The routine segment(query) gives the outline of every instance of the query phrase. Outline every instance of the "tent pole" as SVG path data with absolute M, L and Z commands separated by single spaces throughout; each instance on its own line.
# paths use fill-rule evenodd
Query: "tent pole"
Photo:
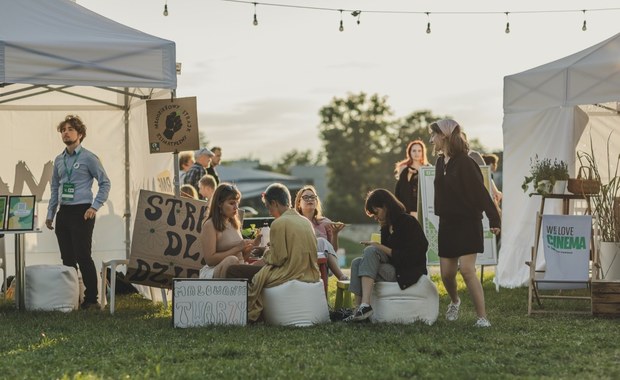
M 128 259 L 130 255 L 130 225 L 131 221 L 130 200 L 130 179 L 129 135 L 129 103 L 128 88 L 125 88 L 124 103 L 124 118 L 125 140 L 125 161 L 124 159 L 125 167 L 125 210 L 124 214 L 125 222 L 125 233 L 126 259 Z

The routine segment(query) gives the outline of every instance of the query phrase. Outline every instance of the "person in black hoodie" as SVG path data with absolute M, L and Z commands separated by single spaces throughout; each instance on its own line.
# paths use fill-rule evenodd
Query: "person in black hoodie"
M 486 315 L 483 289 L 477 278 L 475 265 L 477 254 L 484 251 L 482 220 L 482 212 L 485 212 L 489 220 L 491 233 L 498 234 L 500 230 L 500 217 L 489 192 L 484 185 L 482 173 L 477 163 L 468 156 L 469 145 L 460 125 L 456 121 L 447 119 L 435 122 L 430 125 L 431 141 L 436 152 L 441 152 L 436 164 L 434 211 L 439 218 L 438 241 L 438 251 L 440 259 L 440 270 L 443 283 L 451 300 L 445 316 L 450 322 L 458 319 L 460 300 L 457 290 L 456 274 L 459 269 L 468 289 L 476 310 L 477 318 L 476 327 L 491 327 Z
M 407 213 L 404 205 L 389 191 L 385 189 L 376 189 L 369 193 L 366 200 L 365 209 L 368 216 L 373 217 L 378 221 L 381 227 L 381 242 L 367 241 L 360 242 L 366 247 L 361 258 L 354 259 L 351 266 L 350 291 L 355 294 L 358 307 L 345 321 L 360 321 L 369 318 L 373 312 L 370 300 L 373 287 L 375 282 L 397 282 L 402 290 L 416 283 L 422 275 L 427 274 L 426 257 L 428 242 L 418 221 L 411 215 Z

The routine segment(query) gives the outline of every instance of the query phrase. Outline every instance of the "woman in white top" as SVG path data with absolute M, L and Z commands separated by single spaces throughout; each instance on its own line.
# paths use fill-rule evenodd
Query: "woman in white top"
M 240 224 L 238 212 L 241 195 L 237 188 L 227 183 L 222 183 L 216 189 L 210 201 L 209 217 L 204 223 L 200 237 L 203 253 L 207 265 L 200 270 L 200 278 L 224 278 L 227 268 L 232 265 L 243 264 L 257 241 L 243 240 L 240 230 Z

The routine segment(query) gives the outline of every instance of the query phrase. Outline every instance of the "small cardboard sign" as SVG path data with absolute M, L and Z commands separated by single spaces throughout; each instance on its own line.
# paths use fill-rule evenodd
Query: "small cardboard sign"
M 207 213 L 208 203 L 188 198 L 180 198 L 167 194 L 141 190 L 134 224 L 133 233 L 127 277 L 130 282 L 163 288 L 171 288 L 173 278 L 198 278 L 200 269 L 206 264 L 202 251 L 200 237 L 203 223 L 208 217 Z
M 199 136 L 197 112 L 196 97 L 190 97 L 186 98 L 149 100 L 146 102 L 147 109 L 147 117 L 149 140 L 149 150 L 151 154 L 155 153 L 176 152 L 199 149 Z
M 181 328 L 196 327 L 211 325 L 247 325 L 247 306 L 248 282 L 244 279 L 173 279 L 172 314 L 173 326 Z

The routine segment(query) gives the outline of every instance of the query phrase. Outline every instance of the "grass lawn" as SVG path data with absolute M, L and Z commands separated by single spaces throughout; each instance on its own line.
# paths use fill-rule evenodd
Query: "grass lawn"
M 175 329 L 171 327 L 171 310 L 136 296 L 119 296 L 115 315 L 99 311 L 76 311 L 68 314 L 44 312 L 17 312 L 11 302 L 0 301 L 0 377 L 4 379 L 30 379 L 151 378 L 174 379 L 233 378 L 328 379 L 465 378 L 537 378 L 620 379 L 620 324 L 618 320 L 579 315 L 542 315 L 526 317 L 527 288 L 495 290 L 490 274 L 485 277 L 484 285 L 491 328 L 479 329 L 472 326 L 475 320 L 472 305 L 461 282 L 462 312 L 459 321 L 447 322 L 443 316 L 448 300 L 437 276 L 432 277 L 441 292 L 440 317 L 434 325 L 348 324 L 340 322 L 306 328 L 276 327 L 261 324 L 243 327 L 215 327 L 191 329 Z M 335 281 L 330 279 L 330 302 L 334 299 Z

